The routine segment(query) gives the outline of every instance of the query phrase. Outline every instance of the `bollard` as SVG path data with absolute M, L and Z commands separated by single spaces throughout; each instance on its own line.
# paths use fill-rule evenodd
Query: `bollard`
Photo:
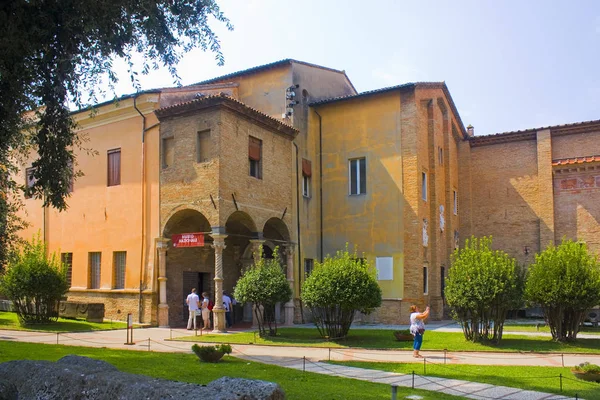
M 397 400 L 397 386 L 396 384 L 392 384 L 391 386 L 392 390 L 392 400 Z
M 562 373 L 559 374 L 560 382 L 560 390 L 562 393 L 563 388 L 562 381 Z
M 413 369 L 412 374 L 412 389 L 414 389 L 415 385 L 414 387 L 415 373 Z
M 126 341 L 125 345 L 134 345 L 133 338 L 133 332 L 132 315 L 130 312 L 127 316 L 127 343 Z
M 148 351 L 150 351 L 150 338 L 148 338 Z
M 306 358 L 307 357 L 303 356 L 303 372 L 305 372 L 305 366 Z
M 58 346 L 59 342 L 59 332 L 57 332 L 56 343 Z
M 564 364 L 564 354 L 561 354 L 562 366 L 562 367 L 566 366 Z
M 423 361 L 424 365 L 423 366 L 423 370 L 425 376 L 426 374 L 426 359 L 424 356 Z

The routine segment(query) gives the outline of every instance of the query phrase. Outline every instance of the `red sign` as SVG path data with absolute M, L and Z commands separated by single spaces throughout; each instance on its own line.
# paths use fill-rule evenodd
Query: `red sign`
M 174 249 L 175 248 L 188 247 L 197 247 L 204 246 L 204 233 L 186 233 L 180 234 L 172 235 L 172 241 Z

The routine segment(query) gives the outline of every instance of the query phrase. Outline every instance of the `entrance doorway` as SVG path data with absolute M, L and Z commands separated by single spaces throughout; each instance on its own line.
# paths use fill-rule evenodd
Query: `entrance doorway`
M 193 271 L 183 271 L 182 281 L 183 299 L 183 303 L 184 305 L 183 310 L 182 321 L 187 322 L 189 315 L 189 309 L 186 303 L 187 296 L 191 293 L 191 288 L 196 288 L 196 293 L 201 300 L 202 292 L 210 292 L 210 274 Z

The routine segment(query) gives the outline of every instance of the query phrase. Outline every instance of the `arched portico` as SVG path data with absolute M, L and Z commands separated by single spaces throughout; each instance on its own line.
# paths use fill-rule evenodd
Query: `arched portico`
M 206 291 L 212 294 L 213 290 L 212 280 L 214 276 L 215 254 L 212 244 L 214 240 L 207 234 L 211 232 L 210 222 L 202 213 L 194 209 L 184 208 L 171 215 L 164 225 L 162 239 L 158 240 L 157 246 L 159 254 L 159 326 L 181 326 L 187 321 L 188 311 L 185 300 L 191 289 L 196 288 L 199 294 Z M 192 247 L 177 247 L 171 240 L 177 234 L 201 233 L 202 241 L 200 246 L 196 244 Z

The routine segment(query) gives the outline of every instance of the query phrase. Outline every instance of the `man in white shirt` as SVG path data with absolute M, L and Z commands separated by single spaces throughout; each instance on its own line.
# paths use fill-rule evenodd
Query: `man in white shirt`
M 229 328 L 232 326 L 232 317 L 231 319 L 232 312 L 232 301 L 230 297 L 228 295 L 226 291 L 223 291 L 223 305 L 225 309 L 226 313 L 225 312 L 226 320 L 226 327 Z
M 196 289 L 192 287 L 191 293 L 187 296 L 186 303 L 189 309 L 189 317 L 187 326 L 187 330 L 192 330 L 192 320 L 193 324 L 194 331 L 196 328 L 196 316 L 198 312 L 199 308 L 199 298 L 196 293 Z

